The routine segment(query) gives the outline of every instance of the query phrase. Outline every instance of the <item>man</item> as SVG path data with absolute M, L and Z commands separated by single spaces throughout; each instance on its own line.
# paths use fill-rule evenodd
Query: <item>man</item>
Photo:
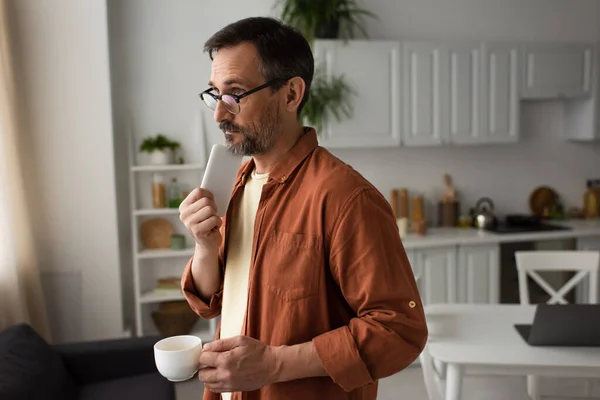
M 253 157 L 240 168 L 227 213 L 222 221 L 217 215 L 211 193 L 197 188 L 181 203 L 180 218 L 196 240 L 196 249 L 182 276 L 182 284 L 188 304 L 203 318 L 221 317 L 218 340 L 206 345 L 200 359 L 199 379 L 205 383 L 205 399 L 231 398 L 236 399 L 376 399 L 377 380 L 400 371 L 417 358 L 426 343 L 427 329 L 418 290 L 388 201 L 358 173 L 318 145 L 316 131 L 302 126 L 298 116 L 307 99 L 315 65 L 309 44 L 297 31 L 269 18 L 248 18 L 224 27 L 206 42 L 205 47 L 213 62 L 209 88 L 200 95 L 212 110 L 232 152 Z

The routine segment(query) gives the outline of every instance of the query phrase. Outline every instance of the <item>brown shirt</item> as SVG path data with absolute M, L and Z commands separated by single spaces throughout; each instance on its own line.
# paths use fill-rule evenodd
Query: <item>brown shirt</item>
M 360 174 L 318 145 L 316 132 L 311 128 L 275 167 L 264 186 L 255 221 L 252 262 L 250 268 L 247 310 L 243 333 L 270 345 L 292 345 L 312 341 L 329 377 L 319 377 L 273 384 L 254 392 L 234 393 L 232 400 L 324 399 L 376 400 L 377 379 L 391 375 L 405 368 L 417 358 L 425 344 L 428 334 L 421 302 L 411 267 L 401 241 L 391 207 L 384 197 Z M 214 318 L 220 315 L 222 292 L 214 293 L 208 305 L 198 297 L 194 287 L 190 260 L 181 278 L 185 296 L 194 311 L 204 318 Z M 241 167 L 222 229 L 225 240 L 220 249 L 220 266 L 224 269 L 229 223 L 232 211 L 238 204 L 246 178 L 255 166 L 251 159 Z M 204 400 L 218 399 L 219 395 L 205 390 Z

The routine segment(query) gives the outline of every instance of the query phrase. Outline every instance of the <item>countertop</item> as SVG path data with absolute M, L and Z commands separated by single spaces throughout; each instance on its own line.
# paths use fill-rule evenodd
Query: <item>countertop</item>
M 554 225 L 560 225 L 570 228 L 570 230 L 561 230 L 506 234 L 500 234 L 474 228 L 429 228 L 425 236 L 419 236 L 412 233 L 407 235 L 402 241 L 405 249 L 410 249 L 445 246 L 464 245 L 491 244 L 513 242 L 568 239 L 592 236 L 600 236 L 600 219 L 593 220 L 578 220 L 550 221 Z

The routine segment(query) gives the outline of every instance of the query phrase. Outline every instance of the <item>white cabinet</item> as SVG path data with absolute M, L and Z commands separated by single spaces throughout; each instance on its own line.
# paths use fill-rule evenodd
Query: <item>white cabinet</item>
M 592 85 L 593 46 L 584 44 L 532 44 L 523 46 L 521 95 L 523 99 L 538 99 L 571 98 L 591 95 Z
M 428 248 L 415 250 L 416 263 L 413 268 L 415 275 L 419 277 L 418 285 L 422 301 L 424 305 L 438 303 L 453 303 L 456 299 L 456 246 L 444 246 L 442 247 Z
M 447 119 L 448 142 L 455 144 L 481 143 L 485 140 L 482 136 L 481 123 L 481 97 L 483 93 L 481 86 L 481 47 L 477 44 L 454 44 L 449 46 L 447 65 L 449 73 L 449 86 L 448 99 L 442 102 L 443 115 Z
M 518 60 L 519 54 L 517 46 L 505 44 L 409 42 L 403 44 L 404 77 L 403 81 L 404 105 L 404 117 L 403 144 L 407 146 L 420 146 L 450 144 L 459 145 L 466 144 L 499 143 L 513 142 L 518 140 L 519 121 L 519 75 Z
M 487 43 L 483 45 L 482 58 L 482 83 L 481 87 L 482 133 L 486 143 L 498 143 L 517 142 L 519 138 L 520 110 L 519 83 L 519 45 L 496 43 Z
M 421 298 L 424 305 L 439 303 L 479 303 L 488 304 L 499 303 L 500 276 L 499 257 L 499 244 L 445 246 L 411 249 L 406 250 L 410 262 L 417 280 Z
M 321 146 L 332 148 L 355 148 L 396 146 L 400 144 L 400 112 L 401 108 L 400 93 L 400 75 L 401 71 L 400 58 L 400 45 L 399 41 L 354 40 L 346 42 L 333 40 L 320 40 L 315 42 L 314 50 L 316 65 L 324 65 L 327 75 L 343 76 L 354 92 L 351 101 L 354 115 L 339 122 L 332 115 L 327 121 L 319 139 Z
M 481 61 L 481 50 L 479 44 L 461 43 L 408 42 L 403 44 L 404 76 L 404 126 L 403 143 L 408 146 L 421 146 L 451 143 L 460 144 L 481 142 L 480 133 Z
M 403 46 L 403 92 L 404 126 L 402 140 L 404 145 L 410 146 L 435 145 L 441 144 L 447 140 L 446 119 L 443 117 L 448 104 L 443 104 L 447 100 L 448 86 L 447 66 L 448 50 L 436 43 L 413 42 L 405 42 Z
M 500 285 L 499 268 L 499 245 L 495 244 L 489 245 L 463 245 L 459 247 L 457 274 L 457 301 L 464 303 L 499 303 L 499 289 Z

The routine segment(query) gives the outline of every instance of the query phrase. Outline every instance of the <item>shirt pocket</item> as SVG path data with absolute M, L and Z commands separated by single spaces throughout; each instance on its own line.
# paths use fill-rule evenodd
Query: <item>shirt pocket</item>
M 269 235 L 263 264 L 264 278 L 263 283 L 272 293 L 288 301 L 293 301 L 317 295 L 319 289 L 320 273 L 323 268 L 323 248 L 320 236 L 305 234 L 273 231 Z

